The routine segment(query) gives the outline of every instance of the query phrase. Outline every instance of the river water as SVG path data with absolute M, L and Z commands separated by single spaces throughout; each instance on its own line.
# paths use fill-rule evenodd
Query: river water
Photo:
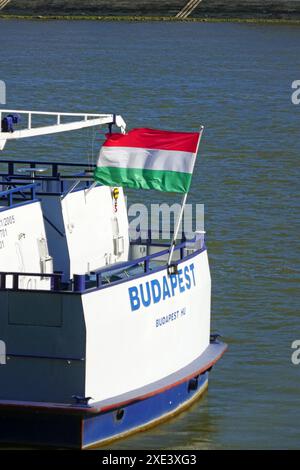
M 240 24 L 54 22 L 12 21 L 0 20 L 0 78 L 7 84 L 7 106 L 12 108 L 78 112 L 121 113 L 129 127 L 153 127 L 180 130 L 197 130 L 200 124 L 206 125 L 189 201 L 205 203 L 205 217 L 213 285 L 212 305 L 213 331 L 221 332 L 230 349 L 211 373 L 209 390 L 203 398 L 187 412 L 164 425 L 114 444 L 113 449 L 300 448 L 300 412 L 299 401 L 300 367 L 291 363 L 291 343 L 300 338 L 299 306 L 299 207 L 300 107 L 291 103 L 291 83 L 300 78 L 299 58 L 300 26 Z M 30 158 L 35 154 L 41 159 L 82 161 L 96 157 L 97 137 L 85 131 L 81 136 L 77 134 L 12 143 L 6 149 L 5 158 Z M 171 196 L 149 192 L 154 201 L 172 200 Z M 130 191 L 130 200 L 142 197 Z

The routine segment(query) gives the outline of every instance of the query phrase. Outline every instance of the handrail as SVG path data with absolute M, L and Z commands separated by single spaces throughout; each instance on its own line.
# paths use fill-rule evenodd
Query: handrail
M 3 191 L 0 191 L 0 199 L 6 197 L 7 195 L 7 200 L 10 208 L 13 204 L 13 194 L 20 193 L 20 194 L 27 190 L 31 190 L 30 192 L 31 196 L 31 200 L 32 200 L 36 199 L 36 190 L 38 185 L 35 183 L 30 183 L 32 184 L 23 185 L 17 188 L 14 188 Z M 8 184 L 6 182 L 2 184 Z
M 8 276 L 12 276 L 13 280 L 12 285 L 12 290 L 18 290 L 19 288 L 19 278 L 20 276 L 27 277 L 35 277 L 48 278 L 52 279 L 53 283 L 53 290 L 60 290 L 61 283 L 62 279 L 62 272 L 52 273 L 37 273 L 17 272 L 0 272 L 0 290 L 7 289 L 6 286 L 6 277 Z
M 86 286 L 87 278 L 86 274 L 73 274 L 73 283 L 69 286 L 70 288 L 62 287 L 63 272 L 47 273 L 37 273 L 15 272 L 0 272 L 0 290 L 6 289 L 15 291 L 19 290 L 19 277 L 21 276 L 47 278 L 51 278 L 52 282 L 50 291 L 65 292 L 70 294 L 75 293 L 83 293 L 83 292 L 101 288 L 103 287 L 102 278 L 106 273 L 112 273 L 115 271 L 119 271 L 143 264 L 144 264 L 144 273 L 154 272 L 159 269 L 164 269 L 167 265 L 167 263 L 151 271 L 150 268 L 150 261 L 163 256 L 168 255 L 170 251 L 170 247 L 167 249 L 139 258 L 103 267 L 90 273 L 92 275 L 96 275 L 96 286 L 90 288 Z M 185 241 L 175 246 L 175 250 L 180 250 L 180 259 L 183 259 L 184 255 L 183 249 L 189 244 Z M 12 276 L 12 288 L 6 288 L 6 276 Z M 121 279 L 112 281 L 112 284 L 125 281 Z M 139 272 L 136 276 L 140 276 Z M 131 279 L 135 279 L 133 275 Z
M 158 235 L 158 239 L 164 239 L 169 240 L 170 235 L 173 236 L 174 232 L 174 230 L 167 231 L 159 230 L 153 230 L 149 229 L 147 230 L 142 230 L 138 233 L 140 233 L 139 237 L 135 240 L 130 241 L 133 244 L 138 244 L 142 243 L 153 244 L 151 243 L 157 239 L 153 239 L 154 234 Z M 187 239 L 183 233 L 183 235 L 181 241 L 182 242 L 189 241 L 193 241 L 193 239 Z M 164 233 L 166 233 L 167 237 L 164 237 Z M 168 246 L 170 245 L 170 241 L 167 245 Z M 163 246 L 163 243 L 160 243 L 161 246 Z M 130 231 L 129 234 L 130 236 Z
M 31 189 L 37 186 L 37 184 L 36 183 L 33 183 L 29 184 L 20 186 L 20 188 L 13 188 L 8 190 L 0 191 L 0 197 L 2 197 L 6 195 L 11 193 L 15 193 L 20 191 L 20 189 L 24 190 Z M 9 183 L 5 183 L 3 184 L 7 184 Z
M 81 167 L 90 166 L 88 163 L 70 162 L 59 162 L 53 161 L 47 162 L 49 161 L 35 160 L 20 160 L 2 159 L 1 157 L 0 163 L 9 163 L 26 164 L 51 165 L 66 166 L 70 166 Z M 97 165 L 93 165 L 91 166 L 96 166 Z
M 88 188 L 90 183 L 95 181 L 92 174 L 96 165 L 87 163 L 71 162 L 67 162 L 20 160 L 0 160 L 0 169 L 1 167 L 1 163 L 7 166 L 6 169 L 0 170 L 0 184 L 26 184 L 26 182 L 37 182 L 41 183 L 48 182 L 58 182 L 61 186 L 55 191 L 53 187 L 50 192 L 48 190 L 44 191 L 41 185 L 41 190 L 36 190 L 36 195 L 48 193 L 52 195 L 60 195 L 66 193 L 66 188 L 64 182 L 68 183 L 75 180 L 79 182 L 84 183 Z M 23 169 L 28 167 L 29 170 L 33 170 L 40 166 L 47 171 L 45 174 L 22 174 L 17 173 L 18 165 L 22 165 Z M 76 169 L 77 167 L 78 171 L 70 171 Z
M 90 274 L 96 275 L 97 281 L 97 287 L 100 287 L 102 284 L 102 276 L 106 273 L 136 266 L 144 263 L 144 272 L 149 274 L 150 270 L 150 261 L 153 259 L 158 258 L 165 255 L 168 255 L 170 251 L 170 247 L 167 249 L 163 250 L 156 253 L 132 260 L 127 261 L 104 267 L 94 271 Z M 185 241 L 175 246 L 175 250 L 181 250 L 185 247 L 187 242 Z
M 35 181 L 60 181 L 76 180 L 85 181 L 94 181 L 93 177 L 82 175 L 84 174 L 74 174 L 72 175 L 55 176 L 43 175 L 44 176 L 39 175 L 35 175 L 34 178 Z M 15 179 L 23 181 L 34 179 L 32 175 L 18 175 L 14 174 L 12 175 L 8 175 L 5 173 L 1 173 L 0 171 L 0 177 L 6 177 L 10 178 L 2 182 L 0 179 L 0 184 L 9 184 L 11 183 L 16 184 Z
M 21 179 L 21 175 L 14 174 L 14 170 L 15 166 L 20 164 L 25 165 L 30 165 L 29 169 L 30 168 L 34 169 L 38 165 L 48 166 L 51 172 L 51 176 L 57 178 L 59 177 L 59 171 L 60 167 L 73 168 L 84 168 L 88 169 L 97 167 L 95 164 L 84 163 L 64 162 L 66 163 L 52 161 L 48 162 L 49 161 L 43 161 L 37 160 L 39 161 L 27 160 L 15 160 L 1 159 L 0 164 L 7 164 L 8 168 L 6 174 L 1 173 L 1 176 L 15 176 Z M 47 178 L 47 174 L 43 177 L 42 175 L 40 178 L 43 179 Z M 36 174 L 35 178 L 39 177 Z

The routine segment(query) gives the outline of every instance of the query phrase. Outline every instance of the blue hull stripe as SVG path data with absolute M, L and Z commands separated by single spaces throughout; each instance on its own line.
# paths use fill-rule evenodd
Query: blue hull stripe
M 175 386 L 163 392 L 142 400 L 131 403 L 121 408 L 85 417 L 46 412 L 47 410 L 37 413 L 29 409 L 16 412 L 11 410 L 2 411 L 0 415 L 0 442 L 36 446 L 53 446 L 61 448 L 65 447 L 79 449 L 90 447 L 94 445 L 106 442 L 140 430 L 144 426 L 151 425 L 162 420 L 192 401 L 203 392 L 208 381 L 208 371 L 198 377 Z
M 83 424 L 83 438 L 82 447 L 86 448 L 106 443 L 110 441 L 138 431 L 144 427 L 146 428 L 167 418 L 189 402 L 201 392 L 203 392 L 208 381 L 208 372 L 196 379 L 197 385 L 193 384 L 194 389 L 191 390 L 190 381 L 181 384 L 160 394 L 154 396 L 144 400 L 133 403 L 123 408 L 86 419 Z

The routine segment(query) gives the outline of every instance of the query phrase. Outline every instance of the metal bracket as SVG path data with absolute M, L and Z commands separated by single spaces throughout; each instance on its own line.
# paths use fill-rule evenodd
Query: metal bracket
M 168 266 L 167 271 L 169 276 L 173 275 L 177 275 L 178 273 L 178 265 L 176 264 L 172 264 Z
M 73 394 L 72 398 L 75 399 L 77 405 L 86 406 L 87 406 L 88 408 L 89 404 L 88 402 L 93 398 L 91 397 L 85 397 L 74 395 Z
M 210 337 L 210 342 L 212 343 L 216 343 L 221 336 L 220 334 L 211 334 Z

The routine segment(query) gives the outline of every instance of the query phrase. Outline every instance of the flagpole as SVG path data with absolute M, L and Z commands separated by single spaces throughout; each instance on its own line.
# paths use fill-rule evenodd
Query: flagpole
M 176 241 L 178 234 L 184 211 L 188 195 L 188 191 L 187 193 L 185 193 L 182 199 L 181 208 L 176 225 L 173 235 L 170 247 L 170 251 L 167 264 L 168 268 L 171 264 L 173 255 L 176 244 Z M 196 150 L 194 155 L 194 159 L 196 159 L 200 143 L 201 137 L 203 132 L 204 126 L 200 126 L 199 137 Z
M 172 259 L 174 251 L 176 245 L 176 241 L 179 230 L 185 207 L 188 194 L 189 193 L 185 193 L 182 199 L 181 207 L 177 222 L 173 236 L 170 248 L 169 258 L 168 259 L 168 266 L 170 266 Z

